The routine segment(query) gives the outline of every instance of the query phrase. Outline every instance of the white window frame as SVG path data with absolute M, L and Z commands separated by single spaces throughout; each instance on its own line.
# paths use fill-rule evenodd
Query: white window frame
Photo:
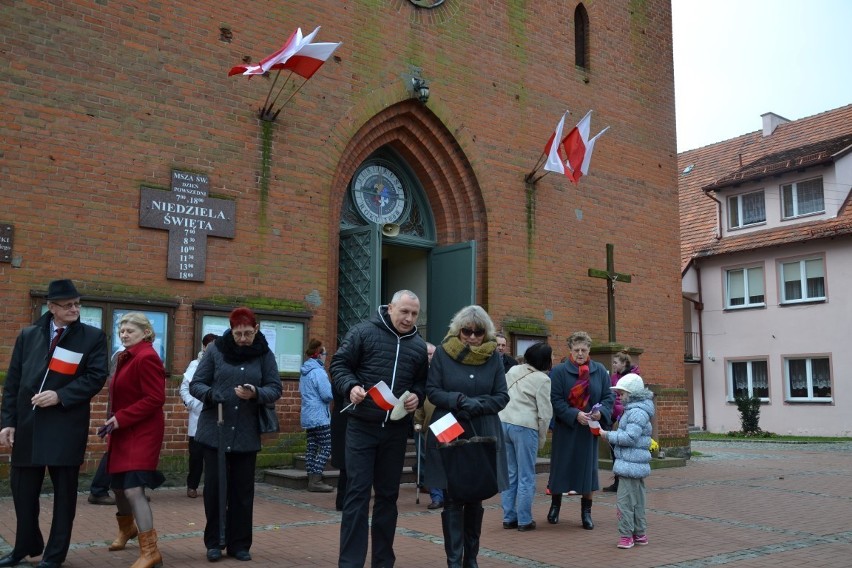
M 741 267 L 725 269 L 725 309 L 732 310 L 747 308 L 761 307 L 765 307 L 766 303 L 766 284 L 764 278 L 764 266 L 751 266 L 747 267 Z M 742 272 L 743 276 L 744 304 L 731 305 L 731 279 L 732 273 Z M 750 302 L 751 296 L 749 292 L 749 271 L 760 271 L 760 279 L 763 285 L 763 301 L 759 302 Z
M 800 217 L 825 213 L 825 192 L 822 177 L 807 179 L 787 184 L 782 184 L 780 190 L 781 195 L 780 203 L 782 220 L 794 219 Z M 800 212 L 799 191 L 799 185 L 808 183 L 818 181 L 820 182 L 822 207 L 818 210 L 804 212 Z M 792 210 L 791 212 L 786 211 L 786 192 L 790 190 Z
M 736 387 L 734 383 L 733 368 L 734 364 L 747 364 L 747 389 L 749 397 L 754 396 L 753 363 L 761 363 L 766 366 L 767 396 L 763 397 L 759 397 L 762 402 L 769 402 L 769 387 L 771 383 L 769 372 L 769 367 L 768 360 L 764 358 L 755 358 L 746 360 L 731 360 L 727 361 L 726 371 L 728 387 L 728 391 L 727 402 L 735 402 L 735 397 Z
M 778 273 L 780 293 L 780 305 L 824 301 L 827 299 L 827 283 L 825 263 L 825 259 L 822 255 L 815 257 L 810 257 L 797 260 L 778 260 Z M 822 283 L 823 295 L 819 296 L 808 296 L 807 262 L 820 261 L 822 272 Z M 787 265 L 793 265 L 798 264 L 798 281 L 801 287 L 802 294 L 801 298 L 789 299 L 787 297 L 785 273 Z
M 730 230 L 734 230 L 749 227 L 766 223 L 766 203 L 764 189 L 735 195 L 728 197 L 728 224 Z M 744 217 L 743 204 L 743 198 L 747 196 L 751 196 L 756 194 L 760 194 L 763 200 L 763 219 L 747 223 L 743 221 Z M 732 221 L 732 212 L 736 209 L 738 224 L 734 225 Z
M 833 375 L 831 367 L 831 358 L 827 355 L 812 355 L 810 356 L 788 356 L 783 359 L 784 375 L 785 401 L 790 402 L 832 402 L 834 390 L 833 387 Z M 829 382 L 832 396 L 824 397 L 814 396 L 813 373 L 813 360 L 825 360 L 828 362 Z M 792 393 L 790 371 L 790 361 L 805 361 L 806 365 L 806 387 L 809 395 L 803 397 L 794 397 Z

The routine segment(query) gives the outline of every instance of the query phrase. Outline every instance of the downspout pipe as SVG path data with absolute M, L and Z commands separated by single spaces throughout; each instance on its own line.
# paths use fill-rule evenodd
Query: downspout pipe
M 717 206 L 717 228 L 715 237 L 719 241 L 722 237 L 722 202 L 713 195 L 712 196 L 707 188 L 702 189 L 705 196 L 712 200 L 716 202 Z

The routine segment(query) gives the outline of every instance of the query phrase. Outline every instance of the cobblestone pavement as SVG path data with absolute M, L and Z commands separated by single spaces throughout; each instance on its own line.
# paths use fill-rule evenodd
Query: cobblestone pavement
M 614 494 L 597 494 L 593 510 L 596 529 L 586 532 L 580 525 L 579 498 L 566 496 L 559 525 L 549 525 L 545 520 L 550 498 L 544 494 L 546 474 L 539 475 L 533 514 L 539 528 L 529 533 L 503 529 L 498 497 L 487 502 L 479 561 L 481 568 L 596 566 L 695 568 L 711 566 L 840 568 L 852 566 L 852 444 L 788 444 L 757 442 L 693 442 L 693 450 L 701 453 L 682 468 L 654 470 L 647 481 L 650 546 L 616 549 L 617 536 Z M 334 509 L 334 494 L 321 494 L 285 489 L 258 483 L 255 500 L 253 562 L 245 566 L 310 567 L 336 566 L 340 515 Z M 166 567 L 209 567 L 201 538 L 204 520 L 202 499 L 187 499 L 184 487 L 153 491 L 152 506 Z M 445 565 L 439 511 L 427 511 L 428 495 L 422 495 L 418 506 L 414 485 L 402 485 L 399 502 L 399 518 L 395 548 L 398 567 L 439 567 Z M 130 567 L 139 553 L 134 540 L 125 551 L 109 552 L 105 546 L 115 534 L 114 507 L 88 505 L 85 492 L 80 494 L 71 550 L 64 567 Z M 0 556 L 8 553 L 14 540 L 15 518 L 11 498 L 0 499 Z M 42 499 L 41 523 L 46 537 L 53 503 L 49 495 Z M 609 472 L 601 471 L 602 486 L 610 483 Z M 224 558 L 219 564 L 236 565 L 236 559 Z

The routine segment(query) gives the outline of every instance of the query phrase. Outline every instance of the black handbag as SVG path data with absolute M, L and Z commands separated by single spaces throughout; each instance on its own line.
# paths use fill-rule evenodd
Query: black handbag
M 258 404 L 258 418 L 259 430 L 261 434 L 279 432 L 280 428 L 275 403 L 270 403 L 266 404 Z
M 497 438 L 493 436 L 476 436 L 474 431 L 474 436 L 470 438 L 457 439 L 447 444 L 439 444 L 439 450 L 447 481 L 447 491 L 451 499 L 455 501 L 470 502 L 489 499 L 498 493 L 497 469 Z

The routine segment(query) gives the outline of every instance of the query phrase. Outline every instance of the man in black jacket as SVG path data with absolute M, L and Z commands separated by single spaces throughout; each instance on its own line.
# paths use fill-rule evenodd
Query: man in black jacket
M 507 347 L 507 339 L 504 334 L 498 332 L 496 335 L 497 350 L 500 354 L 501 361 L 503 362 L 505 372 L 508 372 L 510 368 L 518 364 L 517 362 L 510 354 L 506 353 Z
M 10 481 L 17 521 L 15 544 L 12 552 L 0 559 L 0 567 L 15 566 L 27 556 L 43 555 L 37 568 L 58 568 L 65 559 L 70 545 L 71 533 L 76 510 L 78 476 L 84 455 L 90 426 L 90 400 L 102 389 L 108 374 L 106 337 L 101 330 L 80 322 L 80 296 L 71 280 L 58 280 L 50 283 L 47 296 L 48 311 L 33 325 L 23 329 L 16 341 L 3 390 L 2 407 L 0 414 L 0 445 L 12 447 Z M 51 531 L 46 546 L 39 525 L 39 499 L 46 467 L 54 488 L 54 502 Z
M 427 365 L 427 351 L 425 342 L 417 332 L 416 323 L 420 308 L 420 301 L 412 291 L 404 290 L 395 293 L 388 306 L 382 306 L 374 317 L 351 328 L 332 359 L 330 368 L 334 387 L 343 398 L 351 403 L 346 433 L 345 455 L 347 486 L 341 522 L 339 564 L 341 568 L 362 568 L 365 564 L 368 545 L 369 509 L 371 490 L 376 494 L 372 520 L 372 552 L 371 567 L 391 568 L 395 562 L 393 544 L 397 520 L 397 501 L 410 424 L 410 416 L 424 400 Z M 411 395 L 403 401 L 407 414 L 403 420 L 391 421 L 391 412 L 380 408 L 366 392 L 383 380 L 398 398 L 408 391 Z

